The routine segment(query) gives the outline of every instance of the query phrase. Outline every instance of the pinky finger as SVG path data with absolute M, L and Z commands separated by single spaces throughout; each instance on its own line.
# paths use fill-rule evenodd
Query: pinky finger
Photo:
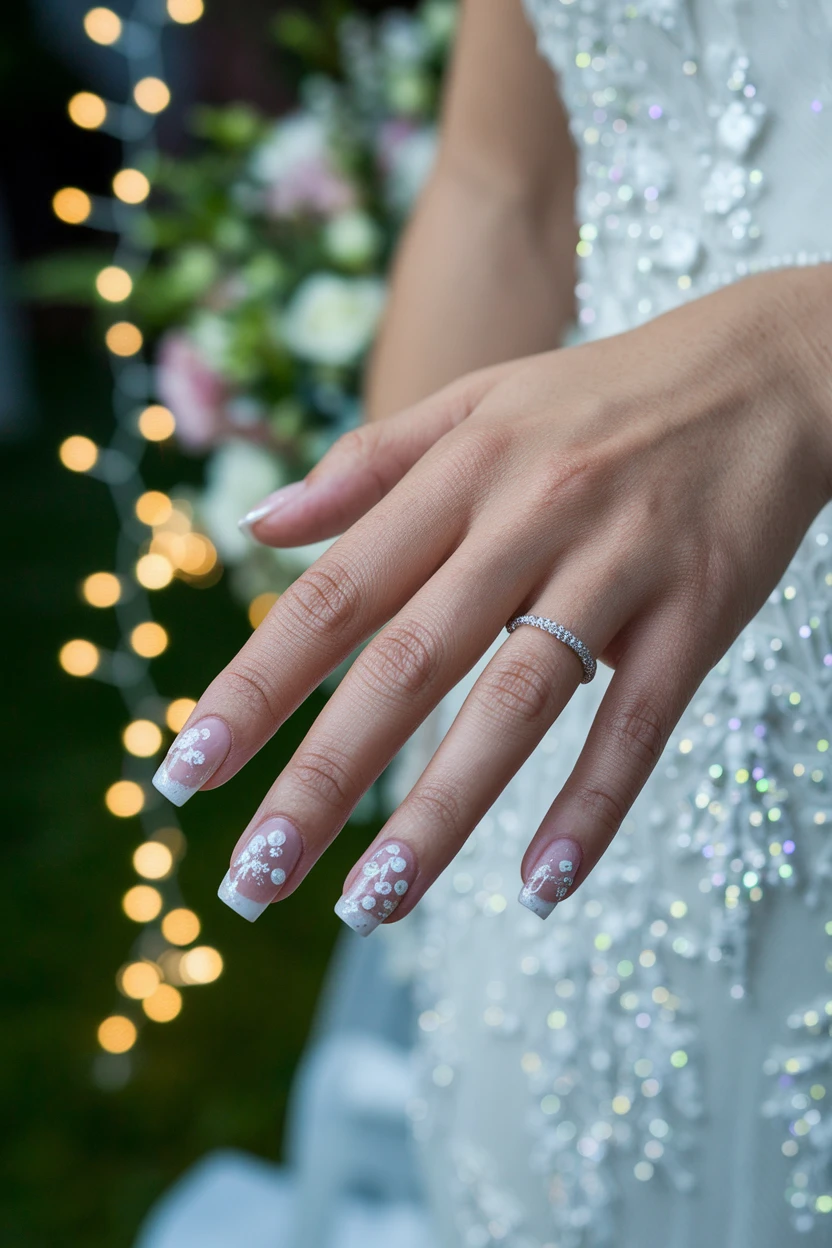
M 704 673 L 679 663 L 678 634 L 665 629 L 658 637 L 654 626 L 632 639 L 607 689 L 571 775 L 546 814 L 525 855 L 521 870 L 523 883 L 518 900 L 545 920 L 558 902 L 583 881 L 603 855 L 657 763 L 676 724 L 694 694 Z

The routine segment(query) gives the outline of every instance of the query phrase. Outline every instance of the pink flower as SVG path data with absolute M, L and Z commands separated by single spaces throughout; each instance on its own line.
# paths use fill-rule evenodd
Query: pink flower
M 221 376 L 212 369 L 186 333 L 176 329 L 165 334 L 160 343 L 156 366 L 156 388 L 160 399 L 175 416 L 177 437 L 183 446 L 194 451 L 203 450 L 216 442 L 227 430 L 224 408 L 227 397 L 226 387 Z
M 307 212 L 329 217 L 353 207 L 356 201 L 353 187 L 323 162 L 313 157 L 306 162 L 298 164 L 285 178 L 266 189 L 265 199 L 267 211 L 274 217 L 288 217 Z

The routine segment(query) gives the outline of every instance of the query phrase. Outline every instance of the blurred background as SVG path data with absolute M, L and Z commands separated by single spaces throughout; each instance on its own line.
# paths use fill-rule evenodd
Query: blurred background
M 318 551 L 259 552 L 237 530 L 236 518 L 271 489 L 304 473 L 333 439 L 360 419 L 361 369 L 383 301 L 387 258 L 433 158 L 436 104 L 454 25 L 454 5 L 441 0 L 414 5 L 218 0 L 26 0 L 5 10 L 0 76 L 5 99 L 0 178 L 0 421 L 6 542 L 0 573 L 6 619 L 4 979 L 2 1053 L 4 1181 L 0 1233 L 4 1246 L 131 1245 L 154 1202 L 192 1165 L 222 1149 L 280 1162 L 290 1093 L 340 926 L 331 909 L 346 872 L 380 825 L 392 799 L 381 782 L 316 869 L 319 887 L 298 892 L 252 929 L 215 899 L 231 848 L 262 793 L 296 747 L 334 682 L 307 702 L 238 778 L 177 812 L 148 783 L 162 753 L 207 682 L 245 640 L 277 596 Z

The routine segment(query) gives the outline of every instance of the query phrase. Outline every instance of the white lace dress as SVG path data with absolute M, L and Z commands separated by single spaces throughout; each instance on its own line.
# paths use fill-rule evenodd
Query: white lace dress
M 516 903 L 521 853 L 575 761 L 611 674 L 607 668 L 578 692 L 544 741 L 410 919 L 383 933 L 391 955 L 414 978 L 419 1006 L 420 1093 L 409 1106 L 445 1248 L 783 1248 L 832 1244 L 832 580 L 832 507 L 816 518 L 779 587 L 700 688 L 620 833 L 588 881 L 544 923 Z M 832 260 L 832 0 L 526 0 L 542 52 L 555 68 L 581 157 L 579 338 L 605 337 L 761 268 Z M 450 724 L 480 667 L 443 702 L 400 758 L 397 785 L 403 795 Z

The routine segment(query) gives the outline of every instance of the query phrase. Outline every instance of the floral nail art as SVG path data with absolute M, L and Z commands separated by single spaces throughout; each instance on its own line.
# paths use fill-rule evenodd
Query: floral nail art
M 574 883 L 581 859 L 581 848 L 571 839 L 561 838 L 548 846 L 520 891 L 518 901 L 542 919 L 547 918 L 559 902 L 568 895 Z
M 181 806 L 210 779 L 225 759 L 231 744 L 230 732 L 226 724 L 220 719 L 209 717 L 186 729 L 177 736 L 153 779 L 154 787 L 175 805 Z
M 341 897 L 335 907 L 336 914 L 359 935 L 366 936 L 393 913 L 413 882 L 416 874 L 416 859 L 410 849 L 399 842 L 390 842 L 383 845 L 365 862 L 358 878 L 350 891 Z
M 299 833 L 289 821 L 281 817 L 274 817 L 262 824 L 234 859 L 219 888 L 218 897 L 248 921 L 254 922 L 277 896 L 300 857 L 302 845 Z

